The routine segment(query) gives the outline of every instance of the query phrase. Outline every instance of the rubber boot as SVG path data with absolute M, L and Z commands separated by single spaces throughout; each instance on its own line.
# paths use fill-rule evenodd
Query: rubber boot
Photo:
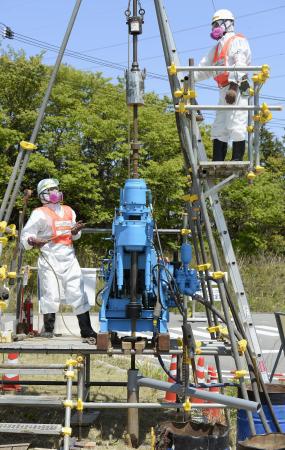
M 225 142 L 223 142 L 217 139 L 214 139 L 213 142 L 213 161 L 224 161 L 226 156 L 227 150 L 227 143 Z
M 242 141 L 233 142 L 232 149 L 232 161 L 242 161 L 245 153 L 245 141 L 246 140 Z
M 92 328 L 91 324 L 89 311 L 86 312 L 82 314 L 78 315 L 77 316 L 80 329 L 81 337 L 84 338 L 97 338 L 97 334 Z
M 54 335 L 55 314 L 56 313 L 49 313 L 43 315 L 44 325 L 44 331 L 41 332 L 41 337 L 50 338 L 52 338 Z

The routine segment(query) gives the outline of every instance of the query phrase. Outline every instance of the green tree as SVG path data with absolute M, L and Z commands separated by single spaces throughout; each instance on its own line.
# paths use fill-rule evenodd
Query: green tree
M 280 254 L 285 254 L 285 181 L 284 177 L 285 167 L 285 158 L 284 147 L 281 141 L 277 139 L 274 135 L 263 126 L 261 130 L 260 142 L 261 160 L 265 168 L 265 173 L 257 177 L 251 186 L 244 180 L 237 181 L 222 193 L 222 201 L 231 236 L 236 247 L 244 253 L 252 253 L 264 251 Z
M 53 176 L 59 179 L 67 202 L 73 206 L 79 217 L 92 226 L 111 226 L 115 208 L 119 205 L 119 190 L 129 175 L 129 160 L 132 111 L 127 108 L 125 100 L 125 87 L 121 80 L 114 84 L 100 73 L 83 72 L 68 66 L 62 66 L 52 93 L 38 138 L 38 150 L 32 154 L 21 189 L 28 187 L 34 189 L 41 178 Z M 262 126 L 261 137 L 262 162 L 267 169 L 265 174 L 257 178 L 252 187 L 242 180 L 237 181 L 222 192 L 222 199 L 231 234 L 237 247 L 245 251 L 256 251 L 260 248 L 281 253 L 285 251 L 284 236 L 284 176 L 285 166 L 284 145 Z M 160 228 L 180 227 L 184 204 L 181 198 L 187 188 L 187 180 L 183 165 L 183 159 L 170 99 L 166 97 L 161 99 L 154 93 L 148 93 L 145 97 L 145 106 L 139 109 L 139 136 L 141 144 L 139 167 L 140 176 L 144 177 L 152 191 L 155 216 Z M 29 140 L 52 69 L 43 65 L 41 55 L 27 59 L 25 54 L 10 51 L 0 57 L 0 142 L 2 161 L 0 169 L 0 195 L 3 195 L 16 158 L 20 139 Z M 207 154 L 211 155 L 212 149 L 209 126 L 202 126 L 201 131 Z M 85 237 L 79 245 L 92 249 L 91 239 Z M 35 194 L 30 204 L 30 209 L 39 204 Z M 18 198 L 13 220 L 17 221 L 17 212 L 21 204 Z

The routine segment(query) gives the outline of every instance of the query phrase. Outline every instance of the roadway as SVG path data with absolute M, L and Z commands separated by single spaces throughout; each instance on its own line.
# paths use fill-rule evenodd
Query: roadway
M 281 344 L 277 326 L 276 323 L 274 314 L 260 313 L 252 313 L 253 321 L 267 368 L 268 372 L 271 372 L 273 366 L 275 361 Z M 211 338 L 207 330 L 207 326 L 206 322 L 199 321 L 191 323 L 194 335 L 197 340 L 207 339 Z M 171 337 L 176 337 L 181 335 L 181 327 L 182 321 L 179 315 L 171 314 L 171 317 L 169 329 Z M 230 357 L 221 357 L 221 361 L 222 367 L 225 372 L 234 369 L 234 360 Z M 276 370 L 276 373 L 285 373 L 285 361 L 284 354 L 283 352 Z M 211 364 L 213 360 L 211 357 L 205 356 L 205 365 Z

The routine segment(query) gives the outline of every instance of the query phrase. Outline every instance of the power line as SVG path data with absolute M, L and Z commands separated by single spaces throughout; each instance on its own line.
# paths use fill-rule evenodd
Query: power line
M 281 5 L 281 6 L 265 9 L 241 15 L 237 15 L 235 19 L 242 19 L 247 17 L 254 16 L 260 14 L 266 13 L 277 10 L 284 9 L 285 5 Z M 173 34 L 177 34 L 203 28 L 207 28 L 209 27 L 209 23 L 205 23 L 205 24 L 198 25 L 181 29 L 173 31 Z M 128 45 L 127 44 L 126 40 L 125 42 L 118 43 L 86 50 L 84 51 L 85 53 L 94 51 L 103 50 L 110 48 L 111 48 Z M 144 41 L 149 40 L 160 38 L 160 34 L 140 38 L 140 41 Z
M 210 0 L 212 1 L 213 8 L 215 12 L 216 8 L 214 0 Z
M 107 60 L 99 58 L 91 57 L 82 53 L 66 49 L 65 55 L 70 57 L 102 66 L 111 68 L 117 70 L 124 71 L 127 67 L 121 63 L 117 63 Z M 38 47 L 39 48 L 58 53 L 59 47 L 55 45 L 23 35 L 19 33 L 13 32 L 13 39 L 19 42 Z M 166 81 L 168 81 L 168 76 L 162 75 L 152 72 L 148 72 L 148 76 L 151 78 Z M 264 95 L 260 98 L 279 101 L 285 101 L 285 97 L 281 97 L 267 96 Z M 218 88 L 213 87 L 204 85 L 201 82 L 196 85 L 203 89 L 215 91 L 218 91 Z M 285 29 L 284 31 L 273 33 L 274 35 L 278 34 L 285 33 Z M 6 30 L 7 26 L 1 23 L 0 23 Z M 267 35 L 260 35 L 259 37 L 269 36 Z M 143 59 L 149 59 L 153 57 L 148 58 Z
M 115 68 L 121 70 L 125 70 L 126 66 L 122 63 L 118 63 L 106 60 L 101 58 L 93 57 L 86 55 L 81 52 L 74 51 L 70 50 L 66 50 L 65 54 L 68 56 L 83 60 L 84 61 L 91 62 L 108 67 Z M 19 33 L 13 32 L 13 39 L 19 42 L 25 43 L 31 45 L 54 52 L 58 52 L 59 47 L 55 45 L 23 35 Z M 277 32 L 268 34 L 263 34 L 248 39 L 256 39 L 276 35 L 284 34 L 285 30 Z M 196 51 L 208 49 L 212 47 L 206 46 L 208 47 L 203 47 L 185 50 L 178 52 L 183 53 Z M 146 60 L 157 59 L 158 57 L 162 57 L 162 55 L 158 55 L 150 57 L 143 58 L 140 60 Z M 279 77 L 283 77 L 284 75 L 276 76 L 275 78 Z M 281 52 L 280 56 L 283 54 Z M 269 56 L 264 57 L 268 58 Z M 261 57 L 258 58 L 261 59 Z

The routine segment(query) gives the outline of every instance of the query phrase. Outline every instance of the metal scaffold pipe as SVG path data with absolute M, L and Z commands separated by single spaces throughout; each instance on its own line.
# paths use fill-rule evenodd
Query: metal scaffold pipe
M 55 82 L 66 47 L 77 15 L 81 4 L 82 0 L 77 0 L 67 27 L 65 35 L 58 54 L 46 92 L 39 111 L 38 115 L 30 140 L 30 144 L 35 144 L 39 132 L 41 127 L 45 112 L 50 96 L 53 87 Z M 16 177 L 16 173 L 12 173 L 2 205 L 0 220 L 2 220 L 4 212 L 6 211 L 4 219 L 8 223 L 9 221 L 14 204 L 28 164 L 30 157 L 30 151 L 20 153 L 25 156 L 21 165 L 19 174 L 17 180 Z M 20 163 L 17 158 L 16 165 L 20 166 Z M 14 190 L 13 185 L 16 179 Z M 10 196 L 12 189 L 13 189 L 12 195 Z
M 188 110 L 240 110 L 249 111 L 262 110 L 262 106 L 257 107 L 254 105 L 243 106 L 227 105 L 192 105 L 188 104 L 190 105 L 185 105 L 185 109 Z M 268 104 L 267 109 L 273 111 L 281 111 L 283 106 L 279 105 L 269 105 Z M 179 110 L 179 105 L 176 105 L 174 109 Z
M 185 387 L 180 384 L 165 382 L 148 378 L 138 378 L 138 385 L 142 387 L 148 387 L 154 389 L 165 391 L 173 392 L 179 395 L 185 394 L 188 396 L 195 397 L 204 400 L 210 401 L 214 403 L 220 403 L 236 409 L 244 409 L 248 411 L 254 412 L 258 412 L 262 406 L 259 403 L 216 393 L 209 392 L 197 389 L 193 387 Z
M 88 403 L 83 403 L 84 409 L 122 409 L 130 408 L 147 409 L 155 409 L 153 410 L 162 409 L 180 409 L 184 408 L 183 403 L 121 403 L 123 402 L 115 403 L 108 403 L 110 402 L 103 403 L 92 402 Z M 191 404 L 191 409 L 217 408 L 222 409 L 227 408 L 227 405 L 216 403 L 203 403 L 199 404 L 194 402 L 192 406 Z
M 264 66 L 175 66 L 175 68 L 177 72 L 184 71 L 194 72 L 195 71 L 212 71 L 219 72 L 230 71 L 234 72 L 237 71 L 245 71 L 243 72 L 252 71 L 262 71 L 263 67 Z M 169 68 L 171 67 L 170 65 Z

